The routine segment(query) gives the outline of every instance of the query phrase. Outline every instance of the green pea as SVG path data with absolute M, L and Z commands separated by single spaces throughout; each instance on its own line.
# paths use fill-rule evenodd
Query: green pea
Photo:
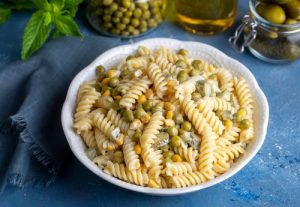
M 140 23 L 139 19 L 135 18 L 134 17 L 131 21 L 132 26 L 136 27 L 139 26 Z
M 240 128 L 243 130 L 245 130 L 249 128 L 251 123 L 250 122 L 248 119 L 245 119 L 241 121 L 240 124 Z
M 106 14 L 111 15 L 113 12 L 108 8 L 109 9 L 104 9 L 104 12 L 102 13 Z
M 189 74 L 192 78 L 192 76 L 200 75 L 201 73 L 201 71 L 195 69 L 191 69 L 193 70 L 190 70 Z
M 125 8 L 129 8 L 131 4 L 131 1 L 129 0 L 122 0 L 122 4 Z
M 149 11 L 144 11 L 143 16 L 141 16 L 145 19 L 149 19 L 151 16 L 151 12 Z
M 142 10 L 140 8 L 136 8 L 138 9 L 135 9 L 133 13 L 134 17 L 139 18 L 142 16 Z
M 215 74 L 211 74 L 208 78 L 212 80 L 217 80 L 217 75 Z
M 115 17 L 121 18 L 123 15 L 124 14 L 120 11 L 116 11 L 114 14 Z
M 130 110 L 126 110 L 123 115 L 125 120 L 129 122 L 133 121 L 134 120 L 134 116 L 132 111 Z
M 119 150 L 115 152 L 114 153 L 114 158 L 117 159 L 124 157 L 123 156 L 123 152 Z
M 132 16 L 133 12 L 131 11 L 126 11 L 124 16 L 129 18 L 130 17 Z
M 176 61 L 175 64 L 177 67 L 185 68 L 187 65 L 185 61 L 181 59 L 180 59 Z
M 164 152 L 168 151 L 169 149 L 169 145 L 167 144 L 162 146 L 161 147 L 160 149 Z
M 103 9 L 97 9 L 95 12 L 95 14 L 99 16 L 103 15 L 104 11 Z
M 124 30 L 126 27 L 126 25 L 121 23 L 117 23 L 117 28 L 120 30 Z
M 140 131 L 138 131 L 134 133 L 132 137 L 132 139 L 134 142 L 138 142 L 140 137 L 142 136 L 142 132 Z
M 104 6 L 108 6 L 112 4 L 113 2 L 113 0 L 103 0 L 103 4 Z
M 171 145 L 174 147 L 179 147 L 181 144 L 181 138 L 180 137 L 176 135 L 177 136 L 173 136 L 171 139 Z
M 178 135 L 178 129 L 175 127 L 172 126 L 168 127 L 167 131 L 170 136 L 173 136 Z
M 132 3 L 129 8 L 129 10 L 134 11 L 136 7 L 134 3 Z
M 143 107 L 146 111 L 150 111 L 153 106 L 153 102 L 151 100 L 147 100 L 144 104 L 143 102 Z
M 181 124 L 184 120 L 182 114 L 178 113 L 174 115 L 174 120 L 176 124 Z
M 184 49 L 180 49 L 178 52 L 179 55 L 186 56 L 188 55 L 188 51 Z
M 164 158 L 163 161 L 163 165 L 166 165 L 166 163 L 171 162 L 172 162 L 171 158 L 167 157 L 168 158 Z
M 112 23 L 110 22 L 104 22 L 103 25 L 103 27 L 107 29 L 112 28 Z
M 138 29 L 134 29 L 134 31 L 132 33 L 133 36 L 137 36 L 141 33 L 140 32 Z
M 113 12 L 117 11 L 118 9 L 118 4 L 116 3 L 112 3 L 110 6 L 110 11 Z
M 105 72 L 106 71 L 99 73 L 97 75 L 97 80 L 100 82 L 104 79 L 106 75 Z
M 123 17 L 121 21 L 123 24 L 129 24 L 130 23 L 130 19 L 126 17 Z
M 130 55 L 128 57 L 127 55 L 126 61 L 130 60 L 134 58 L 134 56 Z M 127 70 L 126 69 L 126 71 L 127 71 Z M 123 72 L 123 71 L 122 70 L 122 72 Z M 124 72 L 125 72 L 125 71 L 124 70 Z
M 112 28 L 111 31 L 112 34 L 116 34 L 116 35 L 120 34 L 120 30 L 116 28 Z
M 145 27 L 141 27 L 139 28 L 141 33 L 143 33 L 147 31 L 147 28 Z
M 145 113 L 145 112 L 143 108 L 137 108 L 139 109 L 135 110 L 134 114 L 135 118 L 140 119 Z
M 127 9 L 123 7 L 119 7 L 119 11 L 123 13 L 124 15 L 125 13 L 127 10 Z
M 188 76 L 187 72 L 184 71 L 180 71 L 177 76 L 178 81 L 181 82 L 185 81 L 188 77 Z
M 130 33 L 127 31 L 123 31 L 122 30 L 121 35 L 125 37 L 129 36 Z
M 116 87 L 118 85 L 119 81 L 118 77 L 114 77 L 109 80 L 109 85 L 112 87 Z
M 131 32 L 132 34 L 135 29 L 135 28 L 131 25 L 128 25 L 127 27 L 127 31 Z
M 197 69 L 200 69 L 201 63 L 202 63 L 201 60 L 196 60 L 198 59 L 192 61 L 192 66 Z
M 140 3 L 139 2 L 138 7 L 145 11 L 147 11 L 149 9 L 149 5 L 145 2 L 144 3 Z
M 192 128 L 192 126 L 190 122 L 186 121 L 185 121 L 181 124 L 181 128 L 186 131 L 190 131 Z
M 165 151 L 163 154 L 164 157 L 167 158 L 171 158 L 174 154 L 174 152 L 172 151 Z
M 149 27 L 152 28 L 156 27 L 157 26 L 157 22 L 153 19 L 149 19 L 148 24 Z
M 110 22 L 111 20 L 111 16 L 107 14 L 106 15 L 102 15 L 104 16 L 102 17 L 105 22 Z
M 96 73 L 97 75 L 101 73 L 105 72 L 105 70 L 104 66 L 100 65 L 96 67 Z
M 117 111 L 120 110 L 120 107 L 118 102 L 114 102 L 112 106 L 113 109 Z
M 112 22 L 117 23 L 121 22 L 120 21 L 120 18 L 116 17 L 113 17 L 112 20 Z

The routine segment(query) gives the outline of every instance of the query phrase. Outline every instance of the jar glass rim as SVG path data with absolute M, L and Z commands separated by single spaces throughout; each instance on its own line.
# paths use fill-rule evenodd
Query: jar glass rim
M 255 17 L 258 21 L 269 27 L 274 27 L 286 29 L 292 29 L 290 28 L 296 29 L 300 29 L 300 22 L 299 22 L 295 24 L 278 24 L 272 23 L 266 20 L 257 13 L 256 8 L 257 4 L 257 0 L 250 0 L 249 3 L 250 10 L 251 12 Z

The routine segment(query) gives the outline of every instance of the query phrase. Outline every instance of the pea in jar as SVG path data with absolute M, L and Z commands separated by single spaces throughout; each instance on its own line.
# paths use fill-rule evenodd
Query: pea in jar
M 165 16 L 167 0 L 89 0 L 87 6 L 86 14 L 88 20 L 95 30 L 103 34 L 111 36 L 127 38 L 134 37 L 144 34 L 152 30 L 158 26 L 163 20 Z
M 249 5 L 250 9 L 249 13 L 244 16 L 242 24 L 237 29 L 234 35 L 228 39 L 233 48 L 239 52 L 243 52 L 246 46 L 252 54 L 265 61 L 273 63 L 281 63 L 293 61 L 300 58 L 300 0 L 250 0 Z M 238 44 L 240 37 L 244 37 L 240 44 Z

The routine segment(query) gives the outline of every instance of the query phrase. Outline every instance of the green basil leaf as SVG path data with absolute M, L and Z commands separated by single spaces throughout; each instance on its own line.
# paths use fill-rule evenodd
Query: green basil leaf
M 45 24 L 45 20 L 47 19 L 47 13 L 46 13 L 42 11 L 37 11 L 32 15 L 27 24 L 24 31 L 23 38 L 22 49 L 21 56 L 23 60 L 27 58 L 40 48 L 45 42 L 47 39 L 50 33 L 51 29 L 51 24 Z
M 65 0 L 52 0 L 52 4 L 56 5 L 59 9 L 60 10 L 64 8 L 65 2 L 64 4 Z
M 3 6 L 1 6 L 0 9 L 0 24 L 2 24 L 6 22 L 10 18 L 11 14 L 11 9 L 7 7 Z
M 48 11 L 52 8 L 51 7 L 48 1 L 49 0 L 32 0 L 32 1 L 34 4 L 38 9 L 42 9 Z
M 68 16 L 61 15 L 57 15 L 55 16 L 54 17 L 54 21 L 55 29 L 57 32 L 57 34 L 62 34 L 68 36 L 80 36 L 82 39 L 82 35 L 76 23 L 72 17 Z
M 65 0 L 65 7 L 63 8 L 68 9 L 70 9 L 76 7 L 81 3 L 84 1 L 82 0 Z

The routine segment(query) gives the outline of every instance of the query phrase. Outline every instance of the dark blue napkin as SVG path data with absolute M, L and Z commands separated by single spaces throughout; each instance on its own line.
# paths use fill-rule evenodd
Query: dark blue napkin
M 34 56 L 26 61 L 19 61 L 0 68 L 0 186 L 3 190 L 7 183 L 20 186 L 30 183 L 42 182 L 48 184 L 54 180 L 69 151 L 69 148 L 62 130 L 60 119 L 61 110 L 69 84 L 75 75 L 103 52 L 119 43 L 119 40 L 106 37 L 87 37 L 82 41 L 77 38 L 68 37 L 53 41 L 47 44 Z

